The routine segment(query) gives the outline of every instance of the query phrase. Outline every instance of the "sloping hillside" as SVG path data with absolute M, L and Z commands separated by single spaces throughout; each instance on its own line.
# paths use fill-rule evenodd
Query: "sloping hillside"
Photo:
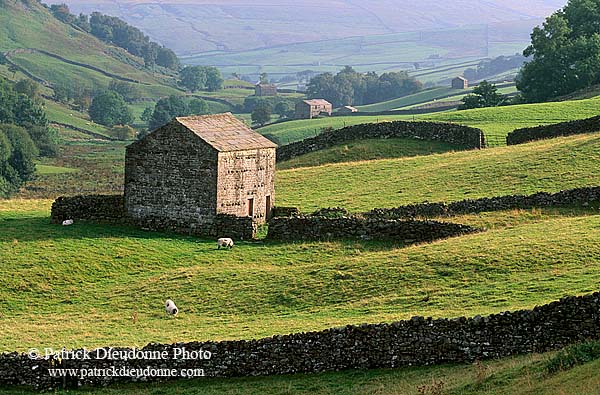
M 168 94 L 176 90 L 166 85 L 174 81 L 171 77 L 157 73 L 151 73 L 145 69 L 141 59 L 132 56 L 122 49 L 107 45 L 94 37 L 54 18 L 47 9 L 34 0 L 5 0 L 0 2 L 0 52 L 4 53 L 8 64 L 37 80 L 51 86 L 58 83 L 76 83 L 83 87 L 91 88 L 106 87 L 112 78 L 140 82 L 137 84 L 144 96 L 152 96 Z

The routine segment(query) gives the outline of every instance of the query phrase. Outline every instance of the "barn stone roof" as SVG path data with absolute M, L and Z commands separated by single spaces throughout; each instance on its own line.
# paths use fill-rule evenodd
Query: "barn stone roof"
M 468 80 L 464 77 L 462 76 L 458 76 L 453 79 L 456 80 L 466 81 Z
M 195 134 L 218 151 L 224 152 L 246 150 L 264 148 L 276 148 L 277 145 L 258 133 L 251 129 L 241 121 L 230 113 L 223 113 L 223 114 L 199 116 L 179 117 L 175 118 L 176 121 Z
M 303 100 L 303 102 L 309 105 L 314 106 L 326 105 L 330 105 L 332 104 L 323 99 L 311 99 L 309 100 Z

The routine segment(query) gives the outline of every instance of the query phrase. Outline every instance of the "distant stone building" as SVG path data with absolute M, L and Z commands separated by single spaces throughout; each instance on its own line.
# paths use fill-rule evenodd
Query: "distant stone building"
M 468 89 L 469 85 L 468 80 L 461 76 L 457 76 L 459 77 L 454 78 L 451 83 L 452 88 L 457 89 Z
M 295 117 L 298 119 L 311 119 L 319 116 L 323 114 L 331 116 L 333 109 L 332 104 L 327 101 L 323 99 L 313 99 L 309 100 L 304 100 L 297 103 L 295 109 Z
M 337 110 L 338 113 L 343 114 L 349 114 L 358 112 L 358 109 L 354 107 L 350 106 L 343 106 Z
M 276 144 L 250 129 L 230 113 L 218 115 L 179 117 L 127 147 L 125 165 L 125 207 L 129 216 L 141 223 L 156 224 L 160 227 L 179 231 L 189 229 L 190 233 L 214 235 L 217 214 L 228 214 L 240 217 L 251 217 L 255 223 L 264 223 L 269 216 L 274 202 L 274 184 Z
M 270 84 L 259 83 L 255 85 L 255 96 L 260 96 L 258 97 L 267 96 L 277 96 L 278 93 L 276 85 Z

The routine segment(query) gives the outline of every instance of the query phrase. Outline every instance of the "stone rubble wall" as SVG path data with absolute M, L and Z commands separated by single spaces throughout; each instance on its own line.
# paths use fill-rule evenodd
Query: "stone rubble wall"
M 150 344 L 141 350 L 166 351 L 169 356 L 175 355 L 175 350 L 184 348 L 188 351 L 210 351 L 211 359 L 161 359 L 157 360 L 139 359 L 98 359 L 98 354 L 90 354 L 91 360 L 56 360 L 30 359 L 27 355 L 14 353 L 0 355 L 0 386 L 24 386 L 39 390 L 52 390 L 65 387 L 72 388 L 83 386 L 103 386 L 119 382 L 162 381 L 167 379 L 154 377 L 138 378 L 99 377 L 75 378 L 52 378 L 48 373 L 48 368 L 143 368 L 147 367 L 180 369 L 185 368 L 204 369 L 205 375 L 211 377 L 257 376 L 327 372 L 355 369 L 393 368 L 451 363 L 463 363 L 529 353 L 539 353 L 560 349 L 570 344 L 600 338 L 600 292 L 585 296 L 568 297 L 534 309 L 500 313 L 484 317 L 440 319 L 418 317 L 388 324 L 374 324 L 352 325 L 315 332 L 302 333 L 245 341 L 197 342 L 172 344 Z
M 170 221 L 163 218 L 148 217 L 141 219 L 136 219 L 129 217 L 125 209 L 123 195 L 85 195 L 70 197 L 59 197 L 53 204 L 51 210 L 51 222 L 59 224 L 70 218 L 76 222 L 85 221 L 116 224 L 136 226 L 144 230 L 155 231 L 170 231 L 181 234 L 199 236 L 229 237 L 242 240 L 250 240 L 255 237 L 257 230 L 257 224 L 249 217 L 239 217 L 223 214 L 216 215 L 215 220 L 210 226 L 194 225 L 196 224 L 183 225 L 177 220 Z
M 600 202 L 600 187 L 585 187 L 567 190 L 554 193 L 541 192 L 531 195 L 511 195 L 488 198 L 474 199 L 468 199 L 451 203 L 426 203 L 406 205 L 394 208 L 377 208 L 363 215 L 369 218 L 402 219 L 448 217 L 456 215 L 514 209 L 527 209 L 537 207 L 570 206 L 587 206 L 591 204 Z
M 51 210 L 51 219 L 53 223 L 61 223 L 65 220 L 72 219 L 77 221 L 81 220 L 88 221 L 118 223 L 127 223 L 127 217 L 124 205 L 124 199 L 123 195 L 82 195 L 70 197 L 59 197 L 53 202 Z
M 600 131 L 600 116 L 595 117 L 542 126 L 532 127 L 517 129 L 507 135 L 506 141 L 508 145 L 512 145 L 521 144 L 533 141 L 571 135 L 591 133 Z
M 425 242 L 468 234 L 480 231 L 481 230 L 465 225 L 432 221 L 408 221 L 373 218 L 365 218 L 358 216 L 353 216 L 333 218 L 318 216 L 300 216 L 298 217 L 274 217 L 269 223 L 267 239 L 288 241 L 299 240 L 329 240 L 334 239 L 393 240 L 408 243 Z
M 479 129 L 450 123 L 394 121 L 390 122 L 373 123 L 350 126 L 336 130 L 325 131 L 314 137 L 279 147 L 277 151 L 277 161 L 282 162 L 304 154 L 324 149 L 353 140 L 380 138 L 384 139 L 391 138 L 411 138 L 446 142 L 467 149 L 480 149 L 485 147 L 484 133 Z

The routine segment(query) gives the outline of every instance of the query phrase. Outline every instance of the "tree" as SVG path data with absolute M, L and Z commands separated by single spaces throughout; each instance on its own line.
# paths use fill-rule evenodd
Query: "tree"
M 23 93 L 16 92 L 15 88 L 7 81 L 0 78 L 0 124 L 9 124 L 24 127 L 29 136 L 43 156 L 52 156 L 56 154 L 58 141 L 57 137 L 52 129 L 48 128 L 48 121 L 44 110 L 38 102 L 34 102 L 30 97 Z M 36 88 L 30 89 L 30 84 L 23 83 L 19 87 L 25 92 L 34 95 Z
M 108 89 L 121 95 L 126 101 L 131 102 L 140 97 L 140 92 L 136 85 L 128 82 L 114 79 L 109 83 Z
M 423 90 L 423 85 L 405 72 L 399 72 L 385 73 L 380 76 L 373 72 L 364 74 L 356 72 L 352 67 L 347 66 L 337 74 L 325 73 L 312 77 L 307 87 L 307 93 L 310 98 L 322 98 L 328 100 L 335 106 L 373 103 L 407 95 Z
M 14 88 L 17 93 L 23 94 L 30 98 L 31 100 L 36 101 L 40 101 L 40 89 L 41 91 L 40 85 L 36 82 L 30 79 L 21 79 L 16 83 Z
M 189 115 L 189 108 L 183 97 L 174 95 L 167 98 L 164 98 L 158 101 L 153 112 L 152 117 L 149 123 L 149 129 L 153 130 L 162 126 L 168 123 L 175 117 Z
M 179 83 L 187 89 L 192 92 L 194 92 L 204 88 L 207 82 L 207 76 L 206 69 L 201 66 L 187 66 L 181 70 L 180 75 L 180 79 Z
M 88 33 L 91 33 L 91 25 L 90 25 L 88 16 L 82 13 L 81 12 L 79 16 L 74 22 L 74 24 L 83 30 Z
M 35 172 L 35 165 L 34 161 L 39 153 L 34 143 L 25 129 L 19 126 L 7 124 L 1 124 L 0 130 L 8 139 L 12 148 L 8 163 L 11 168 L 15 171 L 18 178 L 12 180 L 12 184 L 16 187 L 20 186 L 24 182 L 33 180 Z
M 135 139 L 137 133 L 136 129 L 128 125 L 115 125 L 111 130 L 111 136 L 117 139 L 122 141 L 131 140 Z
M 272 111 L 270 106 L 263 105 L 263 106 L 258 107 L 252 112 L 251 117 L 253 123 L 258 124 L 261 126 L 263 126 L 270 121 Z
M 152 115 L 154 110 L 152 107 L 149 106 L 145 108 L 145 109 L 141 115 L 140 118 L 141 120 L 147 123 L 152 119 Z
M 26 125 L 25 128 L 38 150 L 40 155 L 46 157 L 56 157 L 59 152 L 58 148 L 60 139 L 59 138 L 58 130 L 54 128 L 45 127 L 37 125 Z
M 205 100 L 197 98 L 194 98 L 189 102 L 188 107 L 188 111 L 190 115 L 201 115 L 208 114 L 209 112 L 208 104 Z
M 180 63 L 178 58 L 173 51 L 169 49 L 164 47 L 160 47 L 157 51 L 156 64 L 160 66 L 175 70 L 180 67 Z
M 68 103 L 69 99 L 69 95 L 68 88 L 63 84 L 55 84 L 53 88 L 53 99 L 58 102 L 65 104 Z
M 66 4 L 62 3 L 64 4 L 55 4 L 50 6 L 50 10 L 55 17 L 61 21 L 65 23 L 70 24 L 75 22 L 75 17 L 70 12 L 69 8 Z
M 209 92 L 214 92 L 222 89 L 224 81 L 220 72 L 216 67 L 206 67 L 206 87 Z
M 259 78 L 259 82 L 262 84 L 269 84 L 269 81 L 268 74 L 263 72 L 263 73 L 260 74 Z
M 290 110 L 290 107 L 287 102 L 281 101 L 275 105 L 273 112 L 277 114 L 282 118 L 286 116 Z
M 477 87 L 473 89 L 473 94 L 467 95 L 462 99 L 463 103 L 459 109 L 468 109 L 498 106 L 503 100 L 503 96 L 498 93 L 496 85 L 491 84 L 484 80 Z
M 524 99 L 529 102 L 535 102 L 544 101 L 573 92 L 591 85 L 600 83 L 600 30 L 597 22 L 600 17 L 600 8 L 597 0 L 570 0 L 567 5 L 561 10 L 548 17 L 542 27 L 535 27 L 531 35 L 531 45 L 522 53 L 527 57 L 532 57 L 531 61 L 525 63 L 517 80 L 517 87 L 522 93 Z
M 97 95 L 93 100 L 89 110 L 90 117 L 94 122 L 111 127 L 118 124 L 122 125 L 131 124 L 133 121 L 133 116 L 130 109 L 127 106 L 122 96 L 115 92 L 109 91 Z

